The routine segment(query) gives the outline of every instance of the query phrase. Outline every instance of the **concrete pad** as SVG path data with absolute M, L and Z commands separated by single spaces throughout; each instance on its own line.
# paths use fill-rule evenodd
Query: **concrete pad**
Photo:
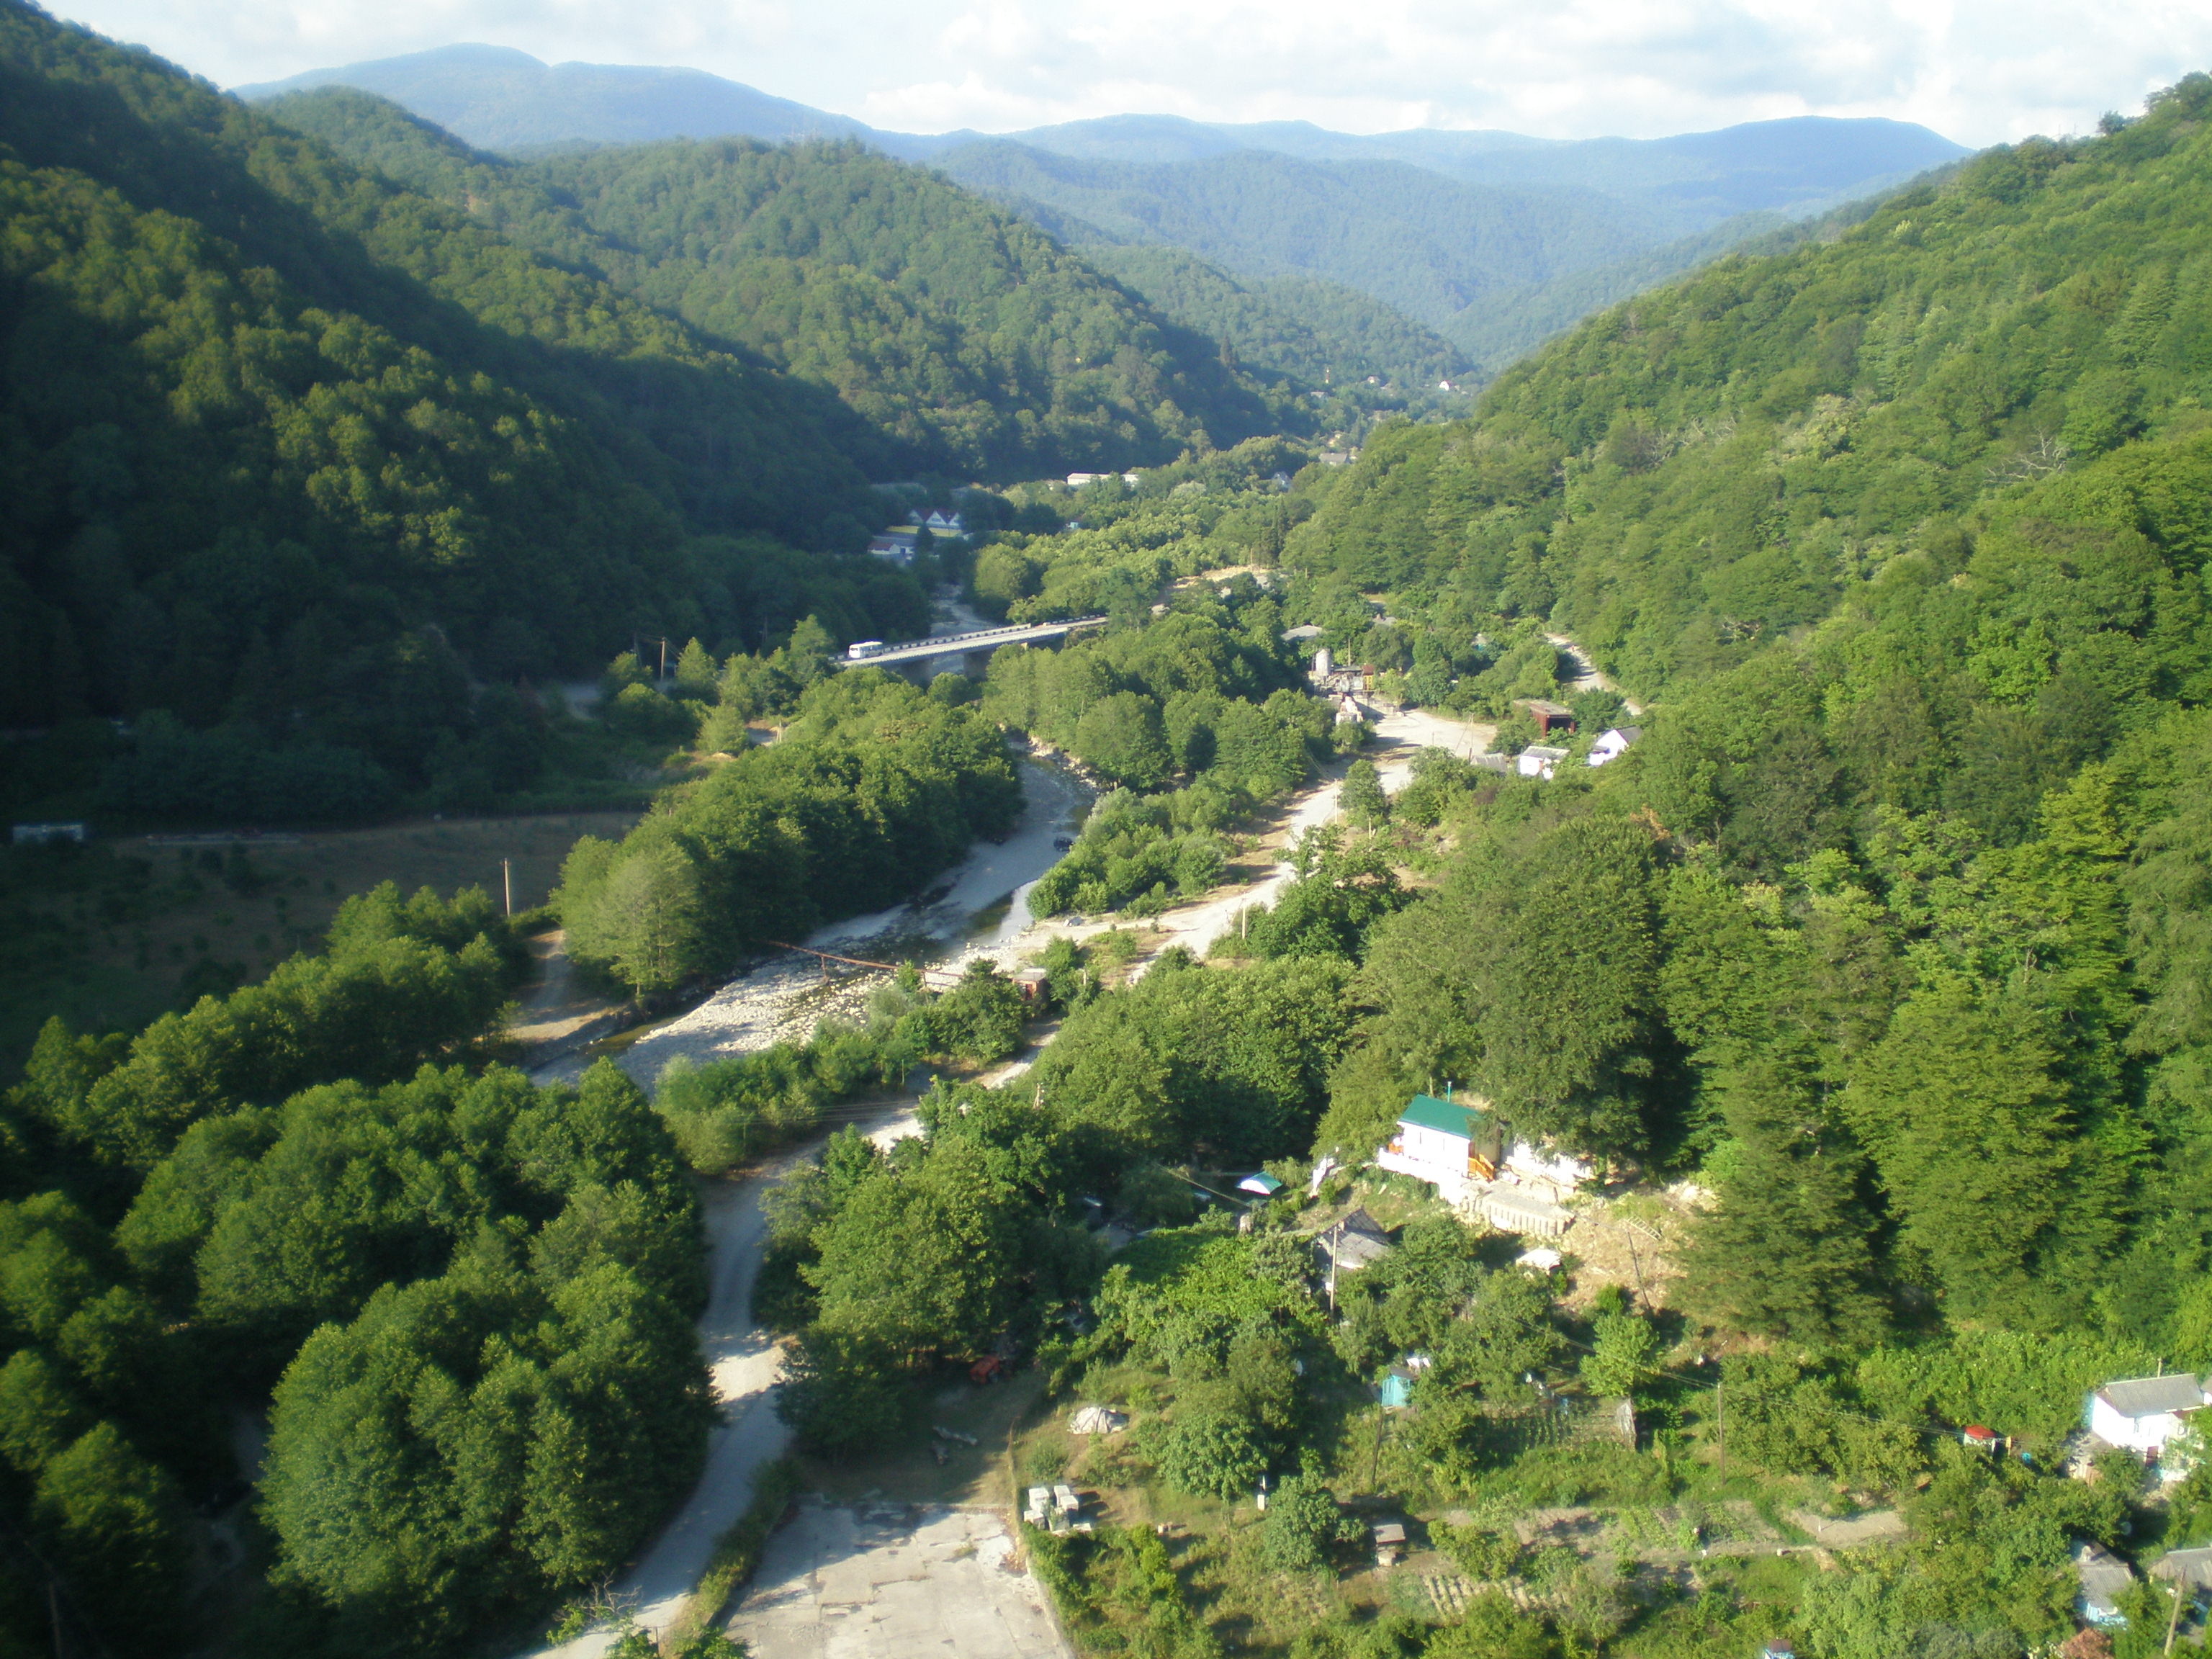
M 773 1534 L 751 1589 L 726 1627 L 758 1659 L 893 1659 L 894 1656 L 935 1652 L 970 1659 L 1072 1659 L 1037 1579 L 1006 1565 L 1016 1547 L 1002 1513 L 933 1504 L 834 1506 L 811 1497 L 802 1500 L 796 1517 Z

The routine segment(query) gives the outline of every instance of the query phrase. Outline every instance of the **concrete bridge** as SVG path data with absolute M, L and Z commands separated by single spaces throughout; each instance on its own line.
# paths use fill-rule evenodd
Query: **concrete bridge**
M 1069 620 L 1027 625 L 1012 625 L 938 636 L 907 643 L 877 646 L 860 655 L 832 659 L 832 666 L 885 667 L 920 677 L 926 665 L 952 656 L 962 659 L 961 672 L 969 672 L 980 668 L 999 647 L 1060 640 L 1075 630 L 1101 626 L 1108 620 L 1102 615 Z

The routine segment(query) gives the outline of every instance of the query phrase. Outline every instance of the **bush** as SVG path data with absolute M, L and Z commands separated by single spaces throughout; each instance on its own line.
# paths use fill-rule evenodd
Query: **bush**
M 1158 1462 L 1159 1473 L 1170 1484 L 1184 1492 L 1232 1500 L 1256 1490 L 1258 1480 L 1267 1468 L 1267 1456 L 1253 1425 L 1241 1416 L 1195 1408 L 1179 1416 L 1165 1435 Z
M 622 734 L 643 740 L 675 742 L 690 740 L 697 731 L 698 717 L 696 711 L 645 684 L 634 684 L 624 686 L 605 708 L 603 718 L 609 728 Z
M 1317 1474 L 1304 1472 L 1285 1479 L 1269 1496 L 1261 1547 L 1263 1559 L 1276 1571 L 1288 1572 L 1310 1571 L 1325 1565 L 1331 1546 L 1354 1542 L 1360 1534 L 1359 1522 L 1342 1512 L 1331 1492 Z

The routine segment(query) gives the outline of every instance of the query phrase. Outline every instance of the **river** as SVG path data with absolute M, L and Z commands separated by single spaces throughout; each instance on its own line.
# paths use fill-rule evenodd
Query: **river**
M 801 942 L 812 949 L 875 960 L 907 960 L 957 969 L 978 956 L 991 956 L 1010 971 L 1018 953 L 1035 947 L 1025 902 L 1029 890 L 1061 855 L 1054 842 L 1077 832 L 1095 792 L 1066 768 L 1049 759 L 1024 754 L 1017 758 L 1024 789 L 1024 808 L 1013 829 L 1000 842 L 977 842 L 963 861 L 916 899 L 890 909 L 828 924 Z M 824 1015 L 854 1013 L 875 982 L 875 975 L 841 970 L 827 981 L 815 959 L 787 953 L 769 957 L 687 1012 L 647 1031 L 617 1056 L 617 1063 L 644 1088 L 653 1090 L 666 1064 L 680 1056 L 700 1061 L 752 1052 L 784 1040 L 803 1042 Z M 561 1056 L 532 1073 L 538 1082 L 574 1081 L 589 1062 L 583 1054 Z

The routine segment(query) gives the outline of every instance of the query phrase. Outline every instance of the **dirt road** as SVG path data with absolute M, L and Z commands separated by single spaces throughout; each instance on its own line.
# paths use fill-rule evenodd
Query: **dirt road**
M 764 1194 L 777 1177 L 815 1152 L 818 1141 L 788 1153 L 745 1182 L 711 1183 L 703 1201 L 710 1250 L 710 1300 L 699 1330 L 726 1420 L 710 1437 L 707 1467 L 698 1486 L 612 1593 L 643 1627 L 658 1632 L 674 1622 L 711 1555 L 714 1541 L 750 1503 L 755 1475 L 786 1449 L 789 1435 L 771 1405 L 779 1352 L 750 1317 L 750 1288 L 765 1240 Z M 619 1062 L 648 1089 L 674 1055 L 741 1052 L 812 1022 L 838 994 L 821 988 L 813 966 L 766 967 L 632 1048 Z M 1007 875 L 1033 865 L 1036 848 L 1023 837 L 1052 838 L 1077 805 L 1073 796 L 1051 793 L 1034 800 L 1012 844 L 980 851 L 931 908 L 942 921 L 964 904 L 986 903 L 1004 891 Z M 1413 710 L 1384 716 L 1375 755 L 1387 790 L 1401 788 L 1419 749 L 1433 745 L 1470 756 L 1487 745 L 1492 728 Z M 1269 902 L 1291 873 L 1279 863 L 1266 880 L 1226 896 L 1168 914 L 1166 939 L 1202 951 L 1246 904 Z M 1009 966 L 1051 931 L 1086 932 L 1030 921 L 1023 907 L 1024 886 L 1004 917 L 971 939 L 951 961 L 988 952 Z M 1341 768 L 1293 799 L 1284 823 L 1286 842 L 1337 815 Z M 863 1126 L 880 1145 L 915 1130 L 911 1105 L 889 1105 Z M 544 1659 L 599 1659 L 612 1640 L 602 1631 L 544 1651 Z M 885 923 L 878 917 L 858 919 L 817 936 L 818 948 L 829 948 Z M 567 1060 L 539 1074 L 546 1081 L 574 1068 Z
M 698 1327 L 724 1422 L 710 1435 L 706 1467 L 696 1488 L 629 1571 L 611 1589 L 611 1598 L 646 1629 L 659 1633 L 675 1621 L 708 1564 L 716 1540 L 750 1504 L 757 1473 L 787 1450 L 790 1433 L 774 1412 L 772 1389 L 779 1371 L 780 1350 L 750 1317 L 750 1293 L 767 1235 L 763 1200 L 775 1181 L 819 1151 L 819 1139 L 794 1149 L 746 1180 L 708 1183 L 702 1201 L 709 1245 L 709 1303 Z M 860 1127 L 881 1146 L 916 1131 L 911 1103 L 888 1105 Z M 611 1644 L 612 1633 L 600 1630 L 540 1651 L 543 1659 L 599 1659 Z
M 1574 660 L 1579 672 L 1574 685 L 1579 690 L 1599 689 L 1621 695 L 1628 714 L 1641 716 L 1644 707 L 1622 692 L 1617 684 L 1596 667 L 1584 648 L 1568 637 L 1561 635 L 1546 635 L 1547 641 Z

